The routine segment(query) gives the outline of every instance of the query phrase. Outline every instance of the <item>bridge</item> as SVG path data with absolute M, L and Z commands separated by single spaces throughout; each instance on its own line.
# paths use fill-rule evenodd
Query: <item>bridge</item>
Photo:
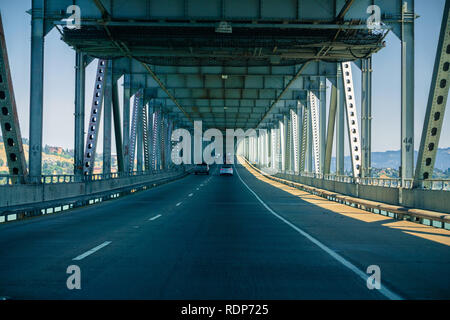
M 0 19 L 0 121 L 9 174 L 0 175 L 0 297 L 11 299 L 343 299 L 450 299 L 450 181 L 432 178 L 449 90 L 450 20 L 450 1 L 446 0 L 439 37 L 429 94 L 416 163 L 414 152 L 414 128 L 415 22 L 420 13 L 415 11 L 414 0 L 207 0 L 32 0 L 31 5 L 30 107 L 29 156 L 25 155 L 4 33 Z M 74 166 L 72 175 L 42 175 L 44 112 L 44 39 L 56 27 L 63 41 L 75 51 Z M 372 100 L 382 93 L 372 92 L 372 58 L 384 49 L 388 32 L 399 38 L 401 47 L 401 168 L 399 178 L 374 178 L 372 160 Z M 95 63 L 96 72 L 91 105 L 85 105 L 86 67 Z M 234 176 L 227 177 L 218 174 L 223 161 L 233 162 Z M 209 175 L 193 175 L 196 163 L 209 162 Z M 345 145 L 350 151 L 351 171 L 344 171 Z M 95 161 L 102 152 L 102 173 L 94 172 Z M 117 155 L 117 167 L 112 165 L 112 156 Z

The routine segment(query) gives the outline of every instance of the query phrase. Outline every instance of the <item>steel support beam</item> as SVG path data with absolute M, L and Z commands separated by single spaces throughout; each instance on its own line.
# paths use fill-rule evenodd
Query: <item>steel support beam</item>
M 84 175 L 88 175 L 93 173 L 98 138 L 100 121 L 101 117 L 103 100 L 107 73 L 107 60 L 99 60 L 98 63 L 95 82 L 94 86 L 93 97 L 90 114 L 89 124 L 84 153 L 83 170 Z
M 402 10 L 401 37 L 401 173 L 402 185 L 405 186 L 405 179 L 413 178 L 414 162 L 414 74 L 414 12 L 414 0 L 404 0 Z
M 309 173 L 312 173 L 313 165 L 313 133 L 312 118 L 311 101 L 309 98 L 309 94 L 308 92 L 308 97 L 306 105 L 307 105 L 306 134 L 306 144 L 305 171 Z
M 352 165 L 353 177 L 357 178 L 361 176 L 360 172 L 361 170 L 361 148 L 360 135 L 358 123 L 357 110 L 355 94 L 353 83 L 353 79 L 352 72 L 351 62 L 342 62 L 343 80 L 344 84 L 345 98 L 345 102 L 347 118 L 347 125 L 349 142 L 351 159 Z
M 301 101 L 299 101 L 302 117 L 301 134 L 300 143 L 301 141 L 300 153 L 299 172 L 301 173 L 306 171 L 307 154 L 308 134 L 308 127 L 309 111 L 306 105 Z
M 129 169 L 130 163 L 130 111 L 131 83 L 130 74 L 124 74 L 123 93 L 123 138 L 124 172 L 130 172 L 130 167 Z
M 326 111 L 327 106 L 326 95 L 326 77 L 322 76 L 320 77 L 319 98 L 319 154 L 320 156 L 319 161 L 319 165 L 320 169 L 319 172 L 323 174 L 324 172 L 325 161 L 326 151 Z
M 286 133 L 285 116 L 283 116 L 283 117 L 279 122 L 279 139 L 281 155 L 280 162 L 280 171 L 284 173 L 286 169 Z
M 31 35 L 31 49 L 30 88 L 30 124 L 29 139 L 30 143 L 29 148 L 29 174 L 31 183 L 40 183 L 42 171 L 42 147 L 43 125 L 43 92 L 44 70 L 44 47 L 45 25 L 44 15 L 45 13 L 45 0 L 32 0 Z
M 6 43 L 2 21 L 0 15 L 0 111 L 0 120 L 1 130 L 5 151 L 6 159 L 10 175 L 15 176 L 12 180 L 13 183 L 23 183 L 27 182 L 28 175 L 22 141 L 21 133 L 12 81 L 8 57 Z
M 450 82 L 450 0 L 447 0 L 445 6 L 439 41 L 437 49 L 434 67 L 425 117 L 414 180 L 414 187 L 420 186 L 421 181 L 425 181 L 432 178 L 441 134 L 444 116 L 448 97 Z
M 362 93 L 361 120 L 361 146 L 362 150 L 361 155 L 361 177 L 371 177 L 371 126 L 372 116 L 371 112 L 372 106 L 372 61 L 371 57 L 366 59 L 362 59 L 362 83 L 361 87 Z
M 312 133 L 312 139 L 314 166 L 314 173 L 320 173 L 321 169 L 320 164 L 320 137 L 319 126 L 320 119 L 319 102 L 316 95 L 313 91 L 309 91 L 309 100 L 310 118 Z
M 117 165 L 118 172 L 124 172 L 124 161 L 123 150 L 122 131 L 121 129 L 122 127 L 120 114 L 119 97 L 117 81 L 118 80 L 114 79 L 112 85 L 112 105 L 114 125 L 115 141 L 116 145 Z
M 141 96 L 143 95 L 142 90 L 138 90 L 134 95 L 133 109 L 132 114 L 132 119 L 130 131 L 130 139 L 129 158 L 129 162 L 128 169 L 130 173 L 134 171 L 135 165 L 136 143 L 136 138 L 138 122 L 138 117 L 140 101 L 142 98 Z
M 75 123 L 74 128 L 75 128 L 74 137 L 74 175 L 79 179 L 83 174 L 84 150 L 85 111 L 85 66 L 86 68 L 85 59 L 85 55 L 77 49 L 76 55 L 75 74 L 75 111 L 74 115 L 75 119 Z
M 334 138 L 334 134 L 336 121 L 337 97 L 337 89 L 335 85 L 333 85 L 331 91 L 330 103 L 328 117 L 327 135 L 326 142 L 325 158 L 323 174 L 330 174 L 330 171 L 332 154 Z
M 342 75 L 342 71 L 341 64 L 337 62 L 337 74 L 336 99 L 337 103 L 336 114 L 336 175 L 344 175 L 344 154 L 345 148 L 344 141 L 345 119 L 344 109 L 345 107 L 345 95 L 343 82 Z
M 136 137 L 136 146 L 135 146 L 137 161 L 137 171 L 139 172 L 143 171 L 143 162 L 144 132 L 144 124 L 143 126 L 144 116 L 143 114 L 144 110 L 144 99 L 142 98 L 143 99 L 139 99 L 139 103 L 137 111 L 138 112 L 137 116 Z
M 111 173 L 111 150 L 112 128 L 112 98 L 113 76 L 111 71 L 106 74 L 106 79 L 104 97 L 103 130 L 103 174 L 107 174 Z M 111 60 L 108 61 L 108 70 L 111 70 L 112 64 Z

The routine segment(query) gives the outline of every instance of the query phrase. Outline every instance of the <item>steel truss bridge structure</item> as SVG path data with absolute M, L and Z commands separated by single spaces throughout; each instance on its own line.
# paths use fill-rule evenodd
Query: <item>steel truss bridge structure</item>
M 432 179 L 450 84 L 450 0 L 446 2 L 437 50 L 417 163 L 414 167 L 414 32 L 416 15 L 413 0 L 157 0 L 32 0 L 31 17 L 30 147 L 28 166 L 25 160 L 3 29 L 0 25 L 0 120 L 10 175 L 0 177 L 4 183 L 0 188 L 0 206 L 3 217 L 14 213 L 22 217 L 44 213 L 50 208 L 70 208 L 116 197 L 183 177 L 189 173 L 189 166 L 176 166 L 171 162 L 172 132 L 179 128 L 193 130 L 195 121 L 202 121 L 203 129 L 256 129 L 257 135 L 246 137 L 236 150 L 253 168 L 262 172 L 278 172 L 268 176 L 334 200 L 370 210 L 377 208 L 414 221 L 437 221 L 447 230 L 450 219 L 449 182 Z M 74 117 L 74 174 L 66 176 L 42 176 L 42 155 L 44 67 L 44 39 L 53 28 L 58 28 L 62 40 L 76 52 L 75 67 L 76 71 Z M 371 159 L 372 131 L 372 57 L 385 47 L 385 36 L 392 31 L 401 41 L 401 175 L 398 179 L 381 179 L 372 177 Z M 91 63 L 98 64 L 90 111 L 85 105 L 86 68 Z M 103 174 L 93 174 L 99 135 L 103 136 Z M 352 175 L 344 175 L 345 138 L 350 146 Z M 115 135 L 118 173 L 111 173 L 112 135 Z M 80 8 L 80 28 L 69 28 L 67 18 L 76 12 Z M 378 7 L 381 11 L 379 25 L 374 29 L 368 22 Z M 119 108 L 119 80 L 123 76 L 123 109 Z M 361 107 L 355 93 L 354 81 L 361 81 Z M 354 79 L 352 71 L 355 67 L 361 69 L 361 79 Z M 336 173 L 329 172 L 335 149 Z M 331 99 L 327 101 L 327 80 L 331 85 Z M 84 121 L 86 111 L 90 113 L 89 124 Z M 102 116 L 104 127 L 98 127 Z

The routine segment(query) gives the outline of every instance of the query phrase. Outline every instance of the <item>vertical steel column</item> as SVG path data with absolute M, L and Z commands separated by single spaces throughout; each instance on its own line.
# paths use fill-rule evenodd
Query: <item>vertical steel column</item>
M 130 134 L 129 160 L 129 166 L 128 164 L 129 173 L 132 173 L 134 170 L 135 164 L 136 142 L 136 138 L 138 122 L 138 118 L 139 108 L 141 97 L 141 89 L 134 94 L 134 99 L 132 115 L 132 120 Z
M 323 174 L 324 172 L 325 161 L 326 149 L 326 109 L 327 105 L 326 96 L 326 79 L 323 75 L 320 77 L 319 98 L 319 156 L 320 154 L 319 161 L 319 168 L 320 168 L 319 172 Z
M 299 174 L 299 156 L 301 133 L 300 134 L 301 126 L 301 107 L 299 103 L 297 101 L 297 105 L 295 109 L 296 110 L 291 110 L 292 124 L 292 132 L 293 154 L 293 158 L 292 156 L 293 164 L 293 170 L 295 174 Z
M 29 139 L 30 143 L 29 148 L 29 174 L 31 183 L 40 183 L 42 171 L 42 146 L 43 124 L 43 92 L 44 70 L 44 34 L 45 22 L 44 20 L 45 0 L 32 0 L 31 35 L 31 49 L 30 88 L 30 124 Z
M 107 174 L 111 173 L 111 154 L 112 124 L 112 88 L 113 84 L 112 64 L 112 60 L 108 60 L 108 68 L 109 70 L 106 76 L 105 90 L 104 95 L 104 114 L 103 121 L 104 119 L 103 140 L 103 174 Z
M 307 120 L 306 127 L 306 141 L 305 166 L 306 172 L 311 173 L 312 173 L 313 161 L 313 138 L 312 117 L 311 102 L 309 98 L 307 100 L 306 106 L 307 104 L 307 117 L 306 122 Z M 309 91 L 308 93 L 308 97 L 309 97 Z
M 283 114 L 283 118 L 279 121 L 279 133 L 280 153 L 281 157 L 280 158 L 280 171 L 284 173 L 286 169 L 285 165 L 286 153 L 286 143 L 285 145 L 286 136 L 284 118 L 285 117 Z
M 130 106 L 131 84 L 131 74 L 124 74 L 123 93 L 123 143 L 124 165 L 124 172 L 130 172 L 130 125 L 129 120 L 130 122 Z
M 405 186 L 405 179 L 409 179 L 413 177 L 414 163 L 414 73 L 414 0 L 404 0 L 402 8 L 401 39 L 401 100 L 401 173 L 402 185 Z
M 344 112 L 345 102 L 345 95 L 342 75 L 342 71 L 341 64 L 337 62 L 337 72 L 336 99 L 337 103 L 336 112 L 336 175 L 344 175 L 344 152 L 345 148 L 344 144 L 345 116 Z
M 74 115 L 75 119 L 74 129 L 75 127 L 74 138 L 74 175 L 79 179 L 83 174 L 84 148 L 84 131 L 85 125 L 84 121 L 85 113 L 85 54 L 78 50 L 76 51 L 75 80 L 75 111 Z
M 143 169 L 143 107 L 145 104 L 144 97 L 144 93 L 142 99 L 140 99 L 138 107 L 137 123 L 136 132 L 136 146 L 137 166 L 137 171 L 142 173 Z
M 342 65 L 345 94 L 347 122 L 348 134 L 352 167 L 353 175 L 355 178 L 361 176 L 360 172 L 361 170 L 361 146 L 356 103 L 355 94 L 353 83 L 352 73 L 351 62 L 343 62 Z
M 334 134 L 336 119 L 337 97 L 337 89 L 335 85 L 333 85 L 332 88 L 330 100 L 330 103 L 328 119 L 327 134 L 326 147 L 325 156 L 324 171 L 323 169 L 324 174 L 330 174 L 331 161 L 334 138 Z
M 270 129 L 268 128 L 266 128 L 265 133 L 265 166 L 268 167 L 269 167 L 270 160 L 269 155 L 270 157 L 270 135 L 269 137 Z
M 154 161 L 154 145 L 153 147 L 154 141 L 154 130 L 153 132 L 154 126 L 153 122 L 154 120 L 154 110 L 153 101 L 152 99 L 149 103 L 148 114 L 148 139 L 149 159 L 149 166 L 148 170 L 149 170 L 153 171 L 155 166 Z
M 150 169 L 150 159 L 149 148 L 148 127 L 148 116 L 147 109 L 148 103 L 146 103 L 143 107 L 143 111 L 142 116 L 143 114 L 143 139 L 144 159 L 144 170 L 147 171 Z
M 283 127 L 284 135 L 283 133 L 284 139 L 284 171 L 288 171 L 289 169 L 289 161 L 291 156 L 290 153 L 289 142 L 290 138 L 290 134 L 289 129 L 290 131 L 289 122 L 289 118 L 286 112 L 283 116 Z
M 300 103 L 300 107 L 302 116 L 301 135 L 300 141 L 301 145 L 300 150 L 299 171 L 301 173 L 306 171 L 307 152 L 308 136 L 308 127 L 309 111 L 306 106 L 304 102 L 299 101 Z
M 113 78 L 112 89 L 112 105 L 114 125 L 115 140 L 116 144 L 117 168 L 118 172 L 124 172 L 124 168 L 123 145 L 122 137 L 121 122 L 120 113 L 119 98 L 117 80 Z
M 320 156 L 321 158 L 320 149 L 320 119 L 319 102 L 316 95 L 313 91 L 309 91 L 309 101 L 311 120 L 310 118 L 311 123 L 312 135 L 313 156 L 314 170 L 315 174 L 320 173 L 321 168 L 320 165 Z
M 361 145 L 362 151 L 361 155 L 362 159 L 361 170 L 361 177 L 371 177 L 371 107 L 372 81 L 371 83 L 372 74 L 371 57 L 361 60 L 362 64 L 362 83 L 361 87 L 362 93 L 361 120 Z
M 107 73 L 107 60 L 99 60 L 98 63 L 91 108 L 90 115 L 89 124 L 84 153 L 83 170 L 84 175 L 88 175 L 93 173 L 95 162 L 96 151 L 99 132 L 99 126 L 101 117 L 103 100 L 105 89 L 105 85 Z
M 276 168 L 276 130 L 274 126 L 274 124 L 272 124 L 272 126 L 270 130 L 271 134 L 270 140 L 271 146 L 271 167 L 274 171 Z
M 156 170 L 159 171 L 161 170 L 161 148 L 162 144 L 161 137 L 161 121 L 162 117 L 161 115 L 162 111 L 160 106 L 159 105 L 156 120 L 156 145 L 155 143 L 156 149 Z

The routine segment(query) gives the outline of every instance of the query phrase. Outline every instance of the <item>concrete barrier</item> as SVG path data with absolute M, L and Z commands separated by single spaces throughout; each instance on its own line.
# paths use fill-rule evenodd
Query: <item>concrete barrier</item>
M 98 180 L 83 182 L 77 182 L 29 185 L 25 184 L 9 185 L 0 186 L 0 216 L 23 212 L 39 211 L 42 209 L 66 205 L 83 205 L 87 203 L 92 199 L 103 198 L 107 199 L 118 194 L 124 194 L 128 193 L 132 190 L 142 189 L 155 184 L 160 184 L 184 177 L 191 172 L 190 170 L 182 171 L 177 171 L 122 177 L 111 179 Z
M 375 186 L 370 186 L 305 177 L 287 174 L 282 174 L 268 175 L 252 164 L 248 160 L 244 158 L 249 166 L 269 179 L 285 184 L 340 203 L 352 205 L 365 210 L 379 213 L 383 211 L 393 213 L 396 219 L 402 219 L 409 218 L 409 220 L 416 222 L 424 223 L 424 219 L 429 220 L 432 226 L 434 221 L 440 222 L 442 228 L 448 228 L 450 221 L 450 192 L 446 191 L 442 191 L 415 189 L 403 189 Z

